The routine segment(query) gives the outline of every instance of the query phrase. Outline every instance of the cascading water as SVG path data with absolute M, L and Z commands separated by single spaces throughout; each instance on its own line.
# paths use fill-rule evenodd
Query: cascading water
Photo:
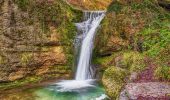
M 77 27 L 82 30 L 83 34 L 83 40 L 82 42 L 80 55 L 78 64 L 77 69 L 76 76 L 75 80 L 84 80 L 91 79 L 89 67 L 90 67 L 91 56 L 92 54 L 93 44 L 93 40 L 97 29 L 100 23 L 104 17 L 105 13 L 104 11 L 94 11 L 88 12 L 90 11 L 85 11 L 84 14 L 84 19 L 87 21 L 80 23 L 79 24 L 78 22 Z
M 92 85 L 93 81 L 90 72 L 90 64 L 91 58 L 93 47 L 93 42 L 96 31 L 100 23 L 104 17 L 105 15 L 105 11 L 84 11 L 84 19 L 85 21 L 81 23 L 77 23 L 76 25 L 79 31 L 83 33 L 78 35 L 78 36 L 81 41 L 81 46 L 77 68 L 75 79 L 76 80 L 65 80 L 55 84 L 57 84 L 57 87 L 60 92 L 61 91 L 65 92 L 66 91 L 75 91 L 81 88 L 92 87 L 94 87 L 94 85 Z

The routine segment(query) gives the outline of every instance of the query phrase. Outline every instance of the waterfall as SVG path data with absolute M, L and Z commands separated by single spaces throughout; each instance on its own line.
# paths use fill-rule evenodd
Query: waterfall
M 80 32 L 77 37 L 78 39 L 78 44 L 79 44 L 81 48 L 80 47 L 80 52 L 78 61 L 76 74 L 75 79 L 76 80 L 64 80 L 55 84 L 57 84 L 57 90 L 61 92 L 70 91 L 75 91 L 83 88 L 90 87 L 94 87 L 96 86 L 92 85 L 94 81 L 91 76 L 90 72 L 92 72 L 89 70 L 93 68 L 90 68 L 91 59 L 93 47 L 93 42 L 97 29 L 105 15 L 105 11 L 84 11 L 84 21 L 81 23 L 76 23 L 77 28 L 79 31 Z
M 82 36 L 83 34 L 83 39 L 81 47 L 80 55 L 78 63 L 76 75 L 75 79 L 78 80 L 84 80 L 91 79 L 90 70 L 89 71 L 90 67 L 90 64 L 91 58 L 93 47 L 93 42 L 96 31 L 100 23 L 104 17 L 105 13 L 104 11 L 85 11 L 84 14 L 84 19 L 85 21 L 81 23 L 76 24 L 76 25 L 80 31 L 81 29 L 83 33 Z

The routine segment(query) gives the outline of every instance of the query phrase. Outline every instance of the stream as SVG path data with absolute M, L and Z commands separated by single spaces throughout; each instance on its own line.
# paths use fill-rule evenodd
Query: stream
M 45 87 L 40 87 L 28 89 L 20 90 L 14 90 L 11 92 L 10 90 L 10 93 L 5 93 L 1 95 L 0 93 L 0 98 L 1 98 L 0 100 L 107 100 L 106 97 L 104 89 L 102 85 L 97 85 L 96 83 L 95 87 L 93 87 L 81 89 L 77 91 L 65 92 L 61 92 L 56 89 L 56 86 L 53 85 Z

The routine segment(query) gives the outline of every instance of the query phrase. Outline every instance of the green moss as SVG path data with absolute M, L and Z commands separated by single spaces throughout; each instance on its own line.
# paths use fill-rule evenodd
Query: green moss
M 112 3 L 108 8 L 108 12 L 112 12 L 112 11 L 116 12 L 116 13 L 121 11 L 122 7 L 122 6 L 119 2 L 115 1 L 117 2 L 112 2 Z
M 50 69 L 54 71 L 66 70 L 65 71 L 71 70 L 71 67 L 67 66 L 51 66 Z
M 163 67 L 159 67 L 155 70 L 155 74 L 156 78 L 163 80 L 167 80 L 170 81 L 170 66 L 161 66 Z
M 96 61 L 98 61 L 97 63 L 107 67 L 107 70 L 105 70 L 103 76 L 102 81 L 106 89 L 107 94 L 114 100 L 118 99 L 120 92 L 122 88 L 125 84 L 125 78 L 128 78 L 129 75 L 134 72 L 139 72 L 143 71 L 146 67 L 144 60 L 144 56 L 141 54 L 137 52 L 131 51 L 122 51 L 117 54 L 107 57 L 101 58 Z M 118 60 L 115 60 L 116 59 Z M 113 65 L 115 66 L 112 66 Z
M 51 48 L 52 47 L 44 46 L 42 48 L 41 46 L 41 51 L 44 52 L 48 52 Z
M 127 70 L 116 67 L 113 66 L 113 67 L 108 68 L 104 73 L 102 80 L 104 85 L 106 89 L 106 91 L 109 96 L 110 98 L 111 96 L 111 99 L 115 100 L 117 99 L 122 88 L 125 84 L 125 80 L 124 80 L 127 75 L 128 75 L 128 71 Z
M 76 28 L 74 24 L 75 23 L 64 21 L 62 22 L 60 27 L 58 27 L 58 32 L 61 33 L 62 33 L 61 36 L 61 41 L 62 39 L 61 43 L 64 44 L 68 45 L 69 46 L 70 45 L 71 47 L 76 34 Z
M 140 3 L 132 2 L 130 6 L 131 6 L 133 10 L 141 9 L 145 10 L 143 9 L 149 9 L 147 8 L 151 9 L 156 10 L 154 9 L 160 10 L 156 8 L 158 8 L 156 3 L 158 3 L 154 0 L 143 0 L 142 3 Z
M 35 83 L 42 80 L 42 78 L 37 76 L 30 76 L 32 77 L 27 77 L 27 78 L 15 81 L 7 83 L 2 83 L 0 86 L 0 90 L 3 90 L 13 88 L 19 87 L 30 83 Z
M 30 0 L 15 0 L 15 1 L 22 10 L 26 10 L 30 2 Z
M 131 72 L 139 72 L 145 69 L 146 65 L 145 64 L 143 55 L 137 52 L 127 52 L 129 53 L 124 53 L 123 56 L 123 64 L 121 65 L 125 65 L 123 66 L 127 68 L 125 69 L 127 69 Z
M 23 65 L 27 65 L 33 58 L 33 54 L 31 53 L 22 53 L 20 59 L 21 57 L 21 62 Z
M 69 45 L 72 40 L 74 37 L 76 32 L 76 28 L 75 27 L 74 22 L 80 21 L 82 17 L 82 11 L 76 10 L 69 6 L 65 1 L 61 0 L 48 1 L 42 0 L 43 1 L 27 0 L 16 0 L 16 2 L 19 6 L 19 8 L 25 7 L 25 8 L 30 15 L 35 19 L 35 18 L 38 19 L 41 25 L 42 32 L 43 32 L 42 36 L 48 36 L 48 34 L 49 26 L 51 25 L 56 27 L 58 31 L 62 36 L 61 42 L 67 43 Z M 33 22 L 31 21 L 26 21 L 29 22 Z
M 101 65 L 105 67 L 107 67 L 111 61 L 112 61 L 115 56 L 114 53 L 113 55 L 104 57 L 96 57 L 93 59 L 93 63 L 96 64 Z

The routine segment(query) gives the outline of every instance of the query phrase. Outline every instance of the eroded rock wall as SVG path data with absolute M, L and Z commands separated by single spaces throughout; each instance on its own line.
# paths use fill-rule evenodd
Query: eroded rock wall
M 41 80 L 55 78 L 67 78 L 71 77 L 71 73 L 73 58 L 73 42 L 76 31 L 74 24 L 77 20 L 81 18 L 81 12 L 74 10 L 70 7 L 63 1 L 59 0 L 52 1 L 38 0 L 0 0 L 0 81 L 1 83 L 5 82 L 9 82 L 33 76 L 33 77 L 37 77 Z

